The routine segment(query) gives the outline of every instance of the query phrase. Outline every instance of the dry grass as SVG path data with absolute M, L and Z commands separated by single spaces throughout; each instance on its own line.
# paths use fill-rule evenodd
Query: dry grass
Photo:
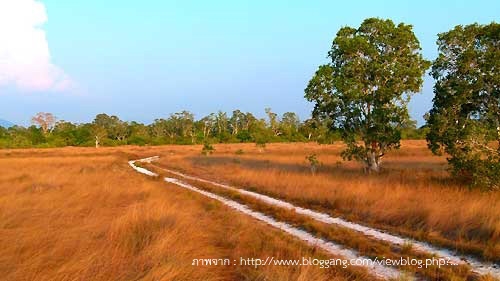
M 125 147 L 95 149 L 81 148 L 7 150 L 0 151 L 0 256 L 0 274 L 2 280 L 365 280 L 372 279 L 367 273 L 356 269 L 333 268 L 328 270 L 310 267 L 191 266 L 193 258 L 219 258 L 262 257 L 273 256 L 277 258 L 326 257 L 321 253 L 285 235 L 199 195 L 132 172 L 125 161 L 160 154 L 160 165 L 269 194 L 306 207 L 317 209 L 370 225 L 453 247 L 494 260 L 500 259 L 500 194 L 471 191 L 448 178 L 445 158 L 431 156 L 423 142 L 404 142 L 401 150 L 390 154 L 385 161 L 385 171 L 377 176 L 365 176 L 357 163 L 340 161 L 341 145 L 322 146 L 313 144 L 270 144 L 261 154 L 254 144 L 215 145 L 215 155 L 201 156 L 201 146 Z M 321 236 L 347 244 L 367 255 L 388 255 L 394 250 L 385 245 L 336 229 L 273 210 L 267 209 L 278 218 L 289 221 Z M 322 163 L 315 176 L 311 175 L 305 157 L 315 152 Z M 445 275 L 461 279 L 460 275 L 440 273 L 439 280 Z M 411 254 L 411 249 L 400 249 L 401 254 Z M 267 210 L 254 202 L 255 208 Z M 240 148 L 244 154 L 235 154 Z
M 402 258 L 411 258 L 420 260 L 431 259 L 431 255 L 413 250 L 411 244 L 404 245 L 400 247 L 375 239 L 367 237 L 357 232 L 333 225 L 322 223 L 291 210 L 271 206 L 256 199 L 242 194 L 238 192 L 227 190 L 210 184 L 197 181 L 183 179 L 194 185 L 207 191 L 221 195 L 225 197 L 241 203 L 259 212 L 263 213 L 280 221 L 284 221 L 298 228 L 303 229 L 316 236 L 339 244 L 345 247 L 356 250 L 361 256 L 383 259 L 388 258 L 395 260 Z M 477 279 L 475 274 L 465 265 L 455 266 L 433 266 L 420 268 L 410 265 L 405 266 L 399 266 L 399 268 L 414 275 L 423 277 L 429 280 L 473 280 Z M 148 170 L 153 170 L 161 175 L 170 176 L 155 165 L 146 165 Z
M 447 166 L 445 158 L 431 155 L 423 141 L 407 141 L 402 144 L 402 149 L 389 154 L 384 163 L 385 170 L 379 175 L 365 175 L 357 162 L 343 162 L 340 156 L 342 145 L 321 146 L 314 144 L 269 144 L 264 153 L 259 153 L 254 144 L 230 145 L 215 145 L 215 155 L 207 157 L 200 155 L 201 147 L 164 147 L 156 151 L 162 156 L 161 165 L 211 179 L 228 182 L 249 189 L 279 197 L 303 206 L 318 209 L 356 221 L 413 237 L 478 255 L 490 260 L 500 261 L 500 193 L 487 193 L 471 190 L 451 180 L 446 170 Z M 305 156 L 315 152 L 322 163 L 315 176 L 311 176 Z M 239 156 L 234 152 L 241 149 L 245 152 Z
M 231 211 L 222 205 L 158 180 L 153 180 L 133 172 L 126 164 L 127 159 L 166 148 L 142 148 L 127 147 L 103 149 L 72 148 L 37 150 L 0 150 L 0 246 L 0 275 L 2 280 L 362 280 L 368 278 L 366 273 L 332 268 L 327 270 L 314 267 L 264 267 L 256 268 L 248 266 L 191 266 L 193 258 L 211 258 L 268 257 L 285 258 L 318 257 L 322 254 L 260 223 Z

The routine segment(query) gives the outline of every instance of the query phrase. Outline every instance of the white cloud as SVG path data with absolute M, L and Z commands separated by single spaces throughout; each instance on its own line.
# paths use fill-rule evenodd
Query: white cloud
M 51 58 L 45 32 L 40 26 L 47 21 L 47 14 L 43 3 L 33 0 L 0 0 L 0 87 L 12 84 L 22 90 L 31 91 L 64 91 L 69 89 L 73 84 L 70 78 L 62 69 L 51 63 Z

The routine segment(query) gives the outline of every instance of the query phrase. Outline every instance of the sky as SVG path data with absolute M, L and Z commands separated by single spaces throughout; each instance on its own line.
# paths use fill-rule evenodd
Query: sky
M 499 22 L 500 0 L 389 1 L 280 1 L 255 0 L 251 1 L 183 1 L 71 0 L 0 0 L 0 118 L 28 126 L 30 118 L 39 111 L 52 112 L 60 119 L 75 122 L 89 122 L 99 113 L 114 114 L 127 121 L 135 120 L 146 123 L 184 109 L 194 112 L 196 119 L 219 110 L 230 112 L 235 109 L 252 112 L 259 117 L 264 117 L 264 108 L 269 107 L 279 114 L 289 111 L 296 112 L 303 119 L 309 118 L 313 105 L 304 99 L 304 89 L 318 66 L 327 62 L 326 56 L 336 32 L 343 26 L 358 27 L 363 20 L 370 17 L 390 18 L 396 23 L 402 22 L 413 25 L 415 34 L 421 43 L 424 57 L 431 60 L 437 56 L 436 35 L 460 24 Z M 432 78 L 426 76 L 422 92 L 414 96 L 410 104 L 411 116 L 423 125 L 423 115 L 432 105 Z

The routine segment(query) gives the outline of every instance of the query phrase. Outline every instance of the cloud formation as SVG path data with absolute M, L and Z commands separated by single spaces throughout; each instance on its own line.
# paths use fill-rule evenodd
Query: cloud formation
M 45 32 L 40 26 L 47 21 L 47 14 L 43 3 L 33 0 L 0 0 L 0 86 L 11 85 L 15 85 L 18 89 L 28 91 L 65 91 L 72 87 L 72 82 L 70 78 L 62 69 L 51 63 L 51 58 Z

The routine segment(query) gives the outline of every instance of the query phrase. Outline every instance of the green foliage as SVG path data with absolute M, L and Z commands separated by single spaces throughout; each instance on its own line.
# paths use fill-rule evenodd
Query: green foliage
M 313 174 L 314 176 L 320 163 L 318 159 L 317 158 L 316 153 L 315 155 L 314 153 L 307 156 L 306 155 L 306 160 L 308 161 L 312 175 Z
M 299 129 L 300 134 L 303 136 L 303 141 L 309 141 L 313 140 L 321 144 L 332 144 L 336 141 L 341 140 L 341 133 L 339 129 L 332 126 L 333 121 L 327 117 L 323 118 L 315 118 L 309 119 L 304 122 Z
M 436 155 L 445 152 L 450 155 L 449 160 L 454 175 L 470 183 L 474 186 L 486 189 L 500 189 L 500 183 L 500 71 L 500 24 L 492 23 L 488 25 L 480 25 L 456 26 L 453 30 L 438 35 L 439 57 L 434 61 L 431 73 L 435 80 L 433 107 L 429 113 L 427 119 L 429 130 L 427 137 L 429 147 Z
M 423 82 L 423 75 L 429 64 L 421 55 L 419 43 L 412 30 L 411 25 L 400 24 L 396 25 L 390 20 L 383 20 L 375 18 L 369 18 L 364 21 L 358 29 L 347 27 L 341 28 L 333 41 L 332 47 L 328 54 L 331 63 L 320 66 L 305 90 L 305 98 L 315 103 L 313 116 L 318 119 L 333 120 L 329 129 L 336 128 L 341 130 L 343 141 L 347 144 L 347 148 L 343 153 L 344 158 L 363 161 L 369 170 L 378 171 L 381 158 L 387 150 L 399 147 L 400 143 L 402 126 L 409 118 L 407 106 L 412 93 L 419 91 Z
M 239 142 L 250 142 L 252 139 L 250 132 L 246 130 L 244 130 L 237 133 L 236 137 Z
M 128 141 L 128 144 L 135 145 L 144 146 L 149 143 L 148 142 L 146 138 L 139 136 L 133 135 L 135 136 L 130 137 Z
M 208 142 L 206 142 L 208 141 L 204 142 L 202 150 L 201 154 L 202 153 L 204 155 L 208 155 L 212 154 L 215 150 L 213 146 Z
M 127 123 L 121 120 L 116 116 L 109 116 L 106 114 L 98 114 L 94 120 L 93 124 L 97 127 L 104 129 L 106 133 L 106 136 L 108 139 L 118 141 L 115 143 L 121 143 L 125 142 L 126 144 L 126 140 L 130 135 L 130 129 Z
M 0 126 L 0 148 L 56 147 L 71 146 L 114 146 L 127 144 L 140 146 L 149 145 L 178 144 L 201 144 L 206 141 L 213 143 L 255 142 L 262 152 L 267 142 L 279 142 L 314 141 L 323 144 L 330 144 L 341 139 L 341 129 L 332 127 L 333 120 L 326 118 L 312 118 L 301 122 L 296 114 L 292 112 L 285 112 L 280 118 L 268 108 L 268 114 L 273 120 L 257 119 L 250 113 L 244 113 L 238 110 L 233 111 L 233 115 L 225 120 L 226 114 L 220 112 L 211 114 L 196 121 L 192 113 L 185 111 L 172 114 L 166 119 L 157 119 L 151 124 L 147 125 L 133 121 L 129 122 L 122 121 L 119 117 L 105 114 L 98 114 L 91 123 L 77 124 L 60 120 L 44 134 L 42 128 L 33 126 L 26 128 L 19 126 L 15 126 L 8 129 Z M 403 130 L 403 137 L 418 138 L 412 128 L 406 134 Z
M 269 141 L 269 136 L 268 136 L 264 134 L 256 134 L 253 136 L 255 141 L 256 146 L 260 152 L 263 152 L 266 146 L 266 145 Z
M 424 140 L 428 131 L 428 127 L 427 126 L 423 126 L 419 128 L 417 128 L 417 124 L 415 120 L 408 119 L 407 121 L 402 124 L 401 125 L 401 138 L 403 139 Z

